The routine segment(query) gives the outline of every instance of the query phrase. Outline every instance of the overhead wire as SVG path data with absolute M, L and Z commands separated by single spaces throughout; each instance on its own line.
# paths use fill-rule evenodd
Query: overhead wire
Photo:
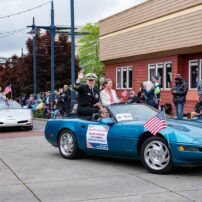
M 20 15 L 24 13 L 29 12 L 33 10 L 37 9 L 46 5 L 52 2 L 53 1 L 55 0 L 50 0 L 52 1 L 49 1 L 39 5 L 26 10 L 11 14 L 3 16 L 0 16 L 0 20 L 1 19 L 12 17 L 18 15 Z
M 33 10 L 37 9 L 46 5 L 54 1 L 55 0 L 51 0 L 49 1 L 39 5 L 26 10 L 11 14 L 10 15 L 0 16 L 0 19 L 7 18 L 22 14 L 28 12 L 29 12 Z M 0 38 L 5 38 L 12 35 L 16 34 L 23 31 L 27 29 L 28 28 L 23 28 L 15 30 L 5 32 L 1 32 L 0 34 Z
M 0 38 L 3 38 L 16 34 L 25 30 L 29 28 L 22 28 L 20 29 L 13 31 L 15 32 L 11 32 L 9 33 L 8 31 L 8 34 L 1 36 L 0 34 Z
M 5 32 L 1 32 L 0 35 L 1 36 L 2 35 L 6 35 L 12 33 L 20 31 L 18 30 L 26 29 L 24 28 L 20 28 L 22 29 L 18 29 Z

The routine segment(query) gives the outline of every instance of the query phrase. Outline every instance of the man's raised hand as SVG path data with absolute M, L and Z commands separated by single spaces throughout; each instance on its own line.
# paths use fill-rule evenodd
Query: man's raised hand
M 82 69 L 81 71 L 78 72 L 78 79 L 80 79 L 80 80 L 84 78 L 84 74 Z

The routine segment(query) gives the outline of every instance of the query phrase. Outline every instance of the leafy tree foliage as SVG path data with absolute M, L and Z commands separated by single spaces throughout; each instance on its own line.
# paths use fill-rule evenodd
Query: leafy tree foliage
M 10 61 L 7 61 L 5 68 L 0 67 L 0 84 L 3 88 L 9 84 L 12 84 L 13 97 L 17 97 L 23 94 L 32 94 L 34 86 L 33 83 L 33 55 L 32 38 L 27 38 L 26 45 L 28 53 L 20 57 L 15 56 L 17 55 L 12 56 Z M 43 92 L 47 91 L 51 89 L 51 69 L 50 71 L 51 63 L 51 58 L 50 35 L 48 31 L 44 34 L 40 34 L 40 30 L 37 30 L 36 41 L 36 55 L 37 77 L 37 92 Z M 61 87 L 65 84 L 71 84 L 71 44 L 67 36 L 61 34 L 55 42 L 55 88 L 57 89 Z M 76 70 L 79 70 L 77 59 L 76 61 Z
M 79 40 L 78 56 L 80 68 L 81 66 L 85 73 L 91 72 L 95 72 L 100 78 L 103 74 L 103 70 L 104 66 L 102 62 L 100 62 L 99 57 L 99 24 L 97 23 L 94 24 L 88 23 L 81 29 L 81 32 L 88 33 L 90 34 L 87 34 Z

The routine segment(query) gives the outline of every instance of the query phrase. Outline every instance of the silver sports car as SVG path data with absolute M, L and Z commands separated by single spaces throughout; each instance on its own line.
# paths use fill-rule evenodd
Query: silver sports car
M 16 101 L 10 100 L 6 100 L 4 101 L 0 101 L 0 128 L 17 127 L 25 128 L 29 130 L 32 130 L 33 126 L 32 115 L 32 110 L 30 109 L 23 109 L 20 104 L 19 105 Z

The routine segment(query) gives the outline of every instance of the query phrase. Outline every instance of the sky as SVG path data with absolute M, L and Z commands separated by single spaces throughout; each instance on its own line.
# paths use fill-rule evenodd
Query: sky
M 10 57 L 14 54 L 21 55 L 21 49 L 23 48 L 25 54 L 26 50 L 25 42 L 29 36 L 27 33 L 30 29 L 25 29 L 27 26 L 32 24 L 32 18 L 35 17 L 35 21 L 36 25 L 43 26 L 50 26 L 50 11 L 51 7 L 50 0 L 0 0 L 0 57 Z M 124 10 L 140 3 L 144 2 L 146 0 L 74 0 L 75 10 L 75 26 L 82 26 L 88 23 L 93 23 Z M 70 26 L 70 0 L 54 0 L 55 20 L 55 26 L 59 25 Z M 31 11 L 11 17 L 3 17 L 33 8 L 46 3 L 48 3 L 41 7 Z M 15 30 L 19 30 L 24 28 L 25 30 L 10 36 L 4 37 L 6 33 Z

